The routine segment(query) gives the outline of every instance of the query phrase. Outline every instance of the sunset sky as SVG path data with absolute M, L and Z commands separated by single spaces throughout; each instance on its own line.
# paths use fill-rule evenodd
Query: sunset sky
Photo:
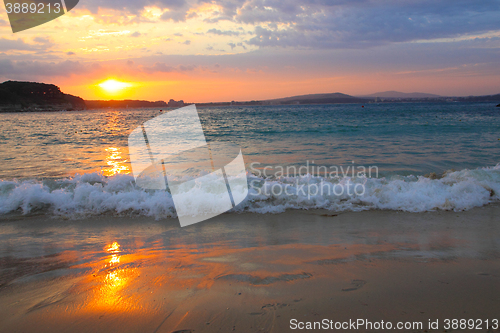
M 196 102 L 269 99 L 301 94 L 339 92 L 360 95 L 389 90 L 432 93 L 451 96 L 500 94 L 500 0 L 467 1 L 459 0 L 430 1 L 382 0 L 218 0 L 214 1 L 164 0 L 80 0 L 79 4 L 68 14 L 48 23 L 16 34 L 12 33 L 4 5 L 0 5 L 0 80 L 26 80 L 57 84 L 63 91 L 89 99 L 113 99 L 180 100 Z M 110 78 L 123 83 L 122 89 L 106 89 L 98 85 Z

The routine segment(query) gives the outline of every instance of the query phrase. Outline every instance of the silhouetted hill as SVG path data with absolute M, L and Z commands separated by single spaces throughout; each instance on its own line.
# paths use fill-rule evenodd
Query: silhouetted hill
M 341 93 L 329 93 L 325 94 L 314 94 L 302 95 L 270 100 L 263 101 L 263 103 L 268 104 L 321 104 L 344 103 L 365 103 L 371 100 L 371 99 L 360 98 Z
M 81 110 L 86 108 L 84 100 L 79 97 L 63 93 L 60 88 L 52 84 L 48 84 L 32 82 L 11 81 L 7 81 L 0 84 L 0 112 L 25 111 L 50 111 L 73 110 Z
M 442 96 L 423 93 L 408 93 L 410 94 L 389 91 L 389 92 L 380 93 L 376 93 L 365 97 L 374 99 L 377 103 L 386 102 L 390 103 L 397 102 L 439 102 L 437 103 L 446 102 L 495 102 L 500 101 L 500 94 L 492 95 L 476 96 L 446 97 Z

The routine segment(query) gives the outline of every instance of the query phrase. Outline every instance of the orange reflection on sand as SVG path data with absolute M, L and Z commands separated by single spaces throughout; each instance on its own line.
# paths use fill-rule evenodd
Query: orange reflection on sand
M 134 245 L 122 250 L 120 244 L 115 241 L 104 246 L 101 253 L 96 253 L 97 260 L 82 264 L 77 268 L 89 268 L 93 273 L 86 275 L 73 291 L 81 300 L 78 304 L 78 310 L 93 313 L 119 313 L 156 315 L 158 310 L 190 298 L 195 290 L 210 289 L 215 285 L 223 286 L 229 284 L 267 288 L 272 285 L 289 284 L 326 274 L 330 263 L 344 262 L 352 258 L 375 255 L 384 252 L 392 252 L 398 247 L 394 244 L 358 245 L 350 245 L 348 250 L 344 245 L 323 246 L 302 244 L 289 244 L 269 247 L 265 246 L 257 248 L 233 248 L 225 246 L 207 246 L 202 249 L 195 245 L 177 244 L 166 249 L 161 242 L 145 248 Z M 339 270 L 336 274 L 350 280 L 352 272 Z
M 123 155 L 122 151 L 118 148 L 114 147 L 109 147 L 105 149 L 106 153 L 106 163 L 108 167 L 102 169 L 103 175 L 107 176 L 111 176 L 117 174 L 126 174 L 130 173 L 130 165 L 128 164 L 128 160 L 122 157 Z
M 117 269 L 106 272 L 106 275 L 97 277 L 98 286 L 94 289 L 93 296 L 87 306 L 91 309 L 99 311 L 106 310 L 115 311 L 119 312 L 136 308 L 137 306 L 133 300 L 124 297 L 125 290 L 129 283 L 137 275 L 134 269 Z
M 105 246 L 104 251 L 112 254 L 101 261 L 91 265 L 96 269 L 90 278 L 91 284 L 95 285 L 92 289 L 92 296 L 86 306 L 90 309 L 100 311 L 104 310 L 115 311 L 128 311 L 137 307 L 136 302 L 132 299 L 125 298 L 124 294 L 131 281 L 139 275 L 138 268 L 120 267 L 121 262 L 123 265 L 123 256 L 119 254 L 121 245 L 116 241 Z

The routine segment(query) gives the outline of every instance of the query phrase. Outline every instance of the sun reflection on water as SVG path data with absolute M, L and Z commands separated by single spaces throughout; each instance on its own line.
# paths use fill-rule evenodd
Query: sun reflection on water
M 122 150 L 116 147 L 109 147 L 105 149 L 106 153 L 106 163 L 108 167 L 103 168 L 102 171 L 103 175 L 107 176 L 111 176 L 117 174 L 126 174 L 130 173 L 130 166 L 127 159 L 123 157 L 123 153 Z

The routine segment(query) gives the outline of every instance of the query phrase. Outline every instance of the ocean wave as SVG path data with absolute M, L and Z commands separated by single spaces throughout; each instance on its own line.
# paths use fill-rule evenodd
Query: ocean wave
M 229 212 L 279 213 L 289 209 L 327 209 L 333 211 L 356 211 L 374 209 L 383 209 L 413 212 L 422 212 L 436 210 L 449 210 L 460 211 L 482 206 L 500 200 L 500 163 L 498 166 L 449 172 L 440 177 L 408 176 L 394 176 L 387 178 L 346 177 L 336 178 L 324 178 L 310 175 L 272 179 L 265 179 L 248 173 L 249 191 L 247 198 Z M 98 173 L 89 173 L 68 178 L 52 180 L 34 180 L 12 181 L 0 180 L 0 215 L 19 213 L 26 215 L 38 213 L 75 219 L 106 214 L 113 214 L 119 216 L 150 216 L 158 219 L 177 217 L 173 199 L 168 190 L 146 190 L 136 186 L 133 176 L 120 174 L 108 177 Z M 210 203 L 198 192 L 199 197 L 193 197 L 193 204 L 199 202 L 208 207 Z M 225 191 L 214 181 L 214 187 L 205 187 L 210 191 Z

